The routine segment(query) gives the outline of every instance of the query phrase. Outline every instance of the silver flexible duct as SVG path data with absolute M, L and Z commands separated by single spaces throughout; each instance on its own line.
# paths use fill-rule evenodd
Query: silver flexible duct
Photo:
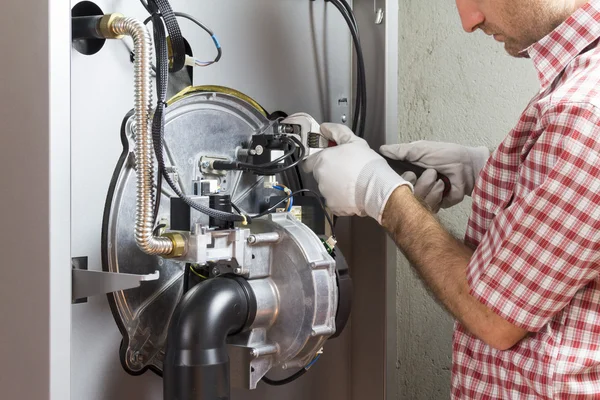
M 153 222 L 154 192 L 153 188 L 154 170 L 153 150 L 151 129 L 152 99 L 151 65 L 152 49 L 152 44 L 149 32 L 141 21 L 130 17 L 116 16 L 110 22 L 108 28 L 116 35 L 126 35 L 132 37 L 134 44 L 134 114 L 135 156 L 137 184 L 135 238 L 138 246 L 145 253 L 155 255 L 167 255 L 173 253 L 174 243 L 169 237 L 157 237 L 153 235 Z

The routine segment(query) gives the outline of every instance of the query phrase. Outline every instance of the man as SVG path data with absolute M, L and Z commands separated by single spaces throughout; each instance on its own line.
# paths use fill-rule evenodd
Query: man
M 376 219 L 391 235 L 437 299 L 456 319 L 453 347 L 452 398 L 501 399 L 600 398 L 600 92 L 600 0 L 456 0 L 464 29 L 469 33 L 479 29 L 503 43 L 509 55 L 532 58 L 542 86 L 513 129 L 490 157 L 486 149 L 427 142 L 382 146 L 381 153 L 432 169 L 412 183 L 394 173 L 383 159 L 343 125 L 322 124 L 323 135 L 339 144 L 307 158 L 305 169 L 313 173 L 332 211 L 339 215 L 367 215 Z M 472 196 L 473 204 L 464 243 L 454 239 L 436 220 L 430 210 L 457 204 L 466 194 Z M 442 200 L 443 183 L 435 181 L 435 170 L 448 175 L 453 184 L 451 194 Z

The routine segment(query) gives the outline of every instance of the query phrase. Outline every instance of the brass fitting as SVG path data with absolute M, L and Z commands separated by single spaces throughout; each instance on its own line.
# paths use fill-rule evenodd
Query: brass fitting
M 107 14 L 102 17 L 99 23 L 99 30 L 102 35 L 103 36 L 108 39 L 120 39 L 124 37 L 124 35 L 120 35 L 116 34 L 113 25 L 115 21 L 125 17 L 121 14 L 117 13 L 110 13 L 112 14 Z
M 170 239 L 173 245 L 171 253 L 167 254 L 164 258 L 177 258 L 183 256 L 186 252 L 186 245 L 185 238 L 182 234 L 175 232 L 168 232 L 162 235 L 162 236 Z

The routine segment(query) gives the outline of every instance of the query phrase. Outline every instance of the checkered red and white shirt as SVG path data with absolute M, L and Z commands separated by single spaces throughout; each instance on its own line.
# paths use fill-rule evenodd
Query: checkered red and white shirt
M 453 356 L 452 399 L 600 399 L 600 45 L 600 0 L 591 0 L 552 32 L 527 50 L 539 75 L 541 89 L 527 107 L 516 126 L 493 154 L 481 173 L 474 190 L 472 212 L 468 225 L 465 242 L 476 250 L 467 268 L 467 276 L 472 295 L 506 320 L 531 333 L 511 349 L 504 351 L 495 350 L 471 335 L 458 323 L 454 329 Z

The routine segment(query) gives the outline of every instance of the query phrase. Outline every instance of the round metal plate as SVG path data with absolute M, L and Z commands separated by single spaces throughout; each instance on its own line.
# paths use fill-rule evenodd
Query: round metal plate
M 140 374 L 149 368 L 157 372 L 161 371 L 168 325 L 175 307 L 182 295 L 183 263 L 145 254 L 138 249 L 134 239 L 135 200 L 136 190 L 133 149 L 134 145 L 130 114 L 123 122 L 122 132 L 123 152 L 114 173 L 107 198 L 103 223 L 102 244 L 103 270 L 112 272 L 147 274 L 160 270 L 160 280 L 151 282 L 145 282 L 138 288 L 112 293 L 108 297 L 112 312 L 122 334 L 121 359 L 124 369 L 133 374 Z M 261 111 L 241 99 L 227 94 L 210 92 L 189 94 L 169 105 L 166 114 L 165 133 L 166 163 L 177 167 L 179 179 L 186 194 L 192 195 L 192 180 L 201 176 L 199 161 L 202 156 L 235 158 L 235 149 L 244 142 L 248 142 L 252 135 L 269 129 L 271 123 Z M 230 172 L 224 177 L 220 178 L 221 192 L 231 194 L 234 202 L 247 212 L 257 212 L 268 195 L 257 175 Z M 164 183 L 158 219 L 169 217 L 170 197 L 174 195 Z

